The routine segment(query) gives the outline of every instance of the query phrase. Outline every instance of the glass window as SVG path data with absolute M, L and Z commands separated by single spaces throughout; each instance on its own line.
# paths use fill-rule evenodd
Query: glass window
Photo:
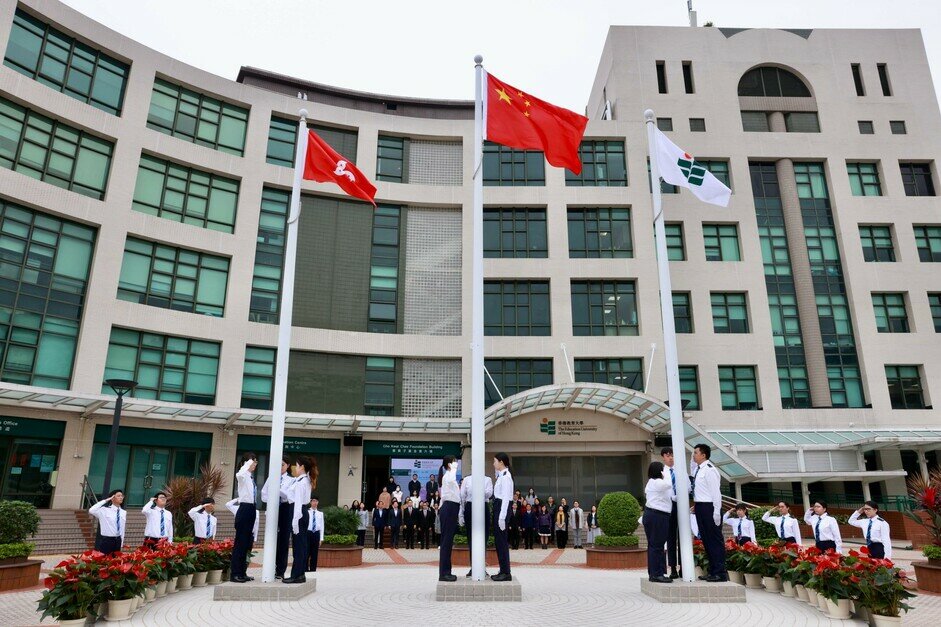
M 890 121 L 890 130 L 892 134 L 900 134 L 902 135 L 907 134 L 906 121 L 898 120 L 900 121 Z
M 904 293 L 871 293 L 872 300 L 877 329 L 881 333 L 906 333 L 910 331 Z
M 686 261 L 683 227 L 683 223 L 665 223 L 665 231 L 667 243 L 668 261 Z
M 852 365 L 834 366 L 828 365 L 827 372 L 832 405 L 839 408 L 852 407 L 863 407 L 866 403 L 863 392 L 861 374 L 858 366 Z
M 738 96 L 795 97 L 811 97 L 809 90 L 802 80 L 791 72 L 782 68 L 765 66 L 753 69 L 744 74 L 738 85 Z
M 290 192 L 271 188 L 263 188 L 260 215 L 256 245 L 249 316 L 250 321 L 274 324 L 278 323 L 287 215 L 290 203 Z
M 715 333 L 749 333 L 749 328 L 746 293 L 711 292 L 711 299 L 712 313 Z
M 720 389 L 723 410 L 751 410 L 760 409 L 757 386 L 755 366 L 718 366 Z
M 907 196 L 936 196 L 931 174 L 931 168 L 929 163 L 909 163 L 901 162 L 900 167 L 904 189 Z
M 568 220 L 569 258 L 633 258 L 633 248 L 631 224 L 631 210 L 627 208 L 568 208 Z
M 16 171 L 36 179 L 100 200 L 104 198 L 114 144 L 52 119 L 35 113 L 10 101 L 0 97 L 0 166 Z
M 113 115 L 120 115 L 130 66 L 84 44 L 30 15 L 21 9 L 17 9 L 13 20 L 4 64 L 22 74 L 60 92 Z
M 139 384 L 133 393 L 136 398 L 161 400 L 202 405 L 213 405 L 215 400 L 220 343 L 113 327 L 110 340 L 105 369 L 104 379 L 116 378 L 136 380 Z M 102 394 L 113 395 L 113 391 L 106 384 L 102 386 Z
M 855 87 L 856 95 L 860 97 L 865 96 L 865 91 L 861 71 L 860 64 L 856 63 L 851 64 L 851 69 Z
M 693 317 L 691 303 L 691 296 L 689 292 L 673 292 L 672 296 L 674 316 L 675 333 L 693 333 Z
M 729 162 L 725 160 L 702 160 L 696 159 L 695 163 L 704 167 L 726 186 L 731 188 L 729 169 Z
M 892 228 L 889 226 L 860 225 L 859 230 L 864 260 L 868 262 L 895 262 L 896 260 L 892 235 Z
M 627 186 L 627 177 L 624 141 L 584 140 L 580 143 L 579 154 L 583 169 L 579 175 L 573 174 L 570 170 L 565 170 L 567 186 Z
M 920 261 L 925 262 L 941 262 L 941 226 L 917 225 L 914 228 L 915 239 Z
M 886 64 L 882 63 L 877 64 L 877 68 L 880 80 L 880 85 L 884 96 L 888 97 L 892 95 L 888 72 Z
M 665 61 L 656 61 L 656 73 L 657 77 L 658 93 L 663 94 L 668 93 L 667 88 L 667 81 L 665 65 Z
M 704 118 L 689 118 L 689 127 L 691 132 L 706 132 L 706 127 Z
M 168 161 L 142 153 L 140 161 L 132 208 L 140 212 L 179 222 L 226 233 L 233 233 L 240 185 L 239 181 Z
M 152 306 L 220 317 L 224 315 L 229 260 L 226 258 L 128 237 L 126 242 L 117 295 L 120 299 Z
M 924 409 L 925 405 L 919 365 L 886 365 L 885 370 L 892 409 Z
M 931 315 L 933 321 L 933 325 L 936 332 L 941 333 L 941 293 L 929 293 L 928 297 Z
M 571 281 L 571 296 L 573 331 L 574 336 L 602 336 L 639 335 L 639 328 L 635 281 L 598 281 Z
M 692 67 L 692 61 L 684 61 L 682 64 L 685 94 L 694 94 L 694 85 Z
M 488 186 L 545 186 L 545 160 L 542 151 L 529 151 L 513 149 L 489 142 L 485 142 L 483 152 L 483 185 Z
M 407 162 L 406 156 L 408 143 L 407 138 L 379 135 L 377 153 L 377 170 L 376 179 L 382 181 L 408 183 Z
M 364 405 L 364 414 L 371 416 L 390 416 L 395 415 L 396 383 L 396 367 L 397 359 L 390 357 L 366 357 L 366 363 Z
M 494 388 L 495 383 L 501 394 L 506 398 L 527 390 L 547 385 L 551 385 L 553 381 L 552 359 L 486 359 L 485 367 L 493 380 L 493 383 L 485 376 L 485 405 L 488 407 L 500 401 L 500 396 Z
M 786 409 L 801 408 L 807 408 L 811 406 L 810 400 L 809 381 L 806 366 L 802 365 L 792 365 L 784 366 L 779 364 L 777 369 L 782 403 L 782 407 Z
M 659 117 L 656 119 L 657 127 L 660 131 L 668 132 L 673 131 L 673 123 L 672 118 L 668 117 Z
M 492 336 L 550 336 L 550 316 L 549 281 L 484 281 L 484 313 L 485 335 Z
M 854 196 L 881 196 L 882 194 L 877 163 L 868 163 L 852 162 L 847 164 L 847 168 L 851 190 Z
M 12 203 L 0 201 L 0 379 L 14 383 L 60 389 L 69 388 L 96 235 L 95 229 L 40 213 Z
M 785 115 L 785 124 L 786 132 L 813 133 L 819 133 L 820 129 L 818 116 L 816 112 L 787 112 Z
M 243 156 L 249 110 L 244 108 L 157 78 L 155 79 L 147 125 L 150 128 L 184 140 L 231 154 Z
M 503 208 L 485 208 L 483 218 L 484 258 L 546 258 L 548 254 L 548 246 L 546 216 L 546 209 L 505 207 Z
M 860 134 L 874 134 L 874 127 L 872 121 L 858 121 L 858 125 Z
M 703 224 L 703 232 L 706 261 L 741 261 L 738 237 L 738 231 L 737 224 Z
M 742 124 L 744 132 L 770 132 L 770 124 L 768 114 L 763 111 L 741 111 Z
M 294 164 L 298 123 L 293 121 L 277 117 L 273 115 L 270 121 L 266 159 L 267 163 L 293 168 Z
M 371 250 L 370 291 L 368 314 L 368 332 L 395 333 L 398 329 L 397 303 L 399 298 L 399 257 L 400 221 L 401 209 L 394 206 L 380 205 L 373 213 L 373 234 Z
M 828 198 L 828 193 L 825 175 L 822 163 L 799 162 L 794 164 L 796 184 L 797 184 L 798 195 L 800 199 L 824 199 Z
M 317 135 L 336 151 L 350 161 L 355 163 L 357 157 L 358 131 L 354 129 L 344 129 L 316 124 L 308 124 L 309 129 L 315 131 Z M 295 123 L 295 135 L 297 125 Z
M 590 382 L 621 386 L 635 390 L 643 390 L 644 383 L 643 358 L 625 358 L 621 359 L 574 359 L 574 374 L 576 382 Z
M 243 370 L 243 377 L 240 407 L 267 410 L 272 409 L 274 379 L 275 375 L 276 349 L 272 348 L 255 346 L 246 346 Z
M 701 409 L 700 394 L 698 379 L 698 368 L 695 366 L 678 366 L 679 374 L 681 395 L 682 401 L 685 401 L 685 410 L 695 411 Z
M 661 194 L 679 194 L 679 187 L 668 183 L 661 178 Z M 651 177 L 649 157 L 647 160 L 648 186 L 650 190 L 652 193 Z

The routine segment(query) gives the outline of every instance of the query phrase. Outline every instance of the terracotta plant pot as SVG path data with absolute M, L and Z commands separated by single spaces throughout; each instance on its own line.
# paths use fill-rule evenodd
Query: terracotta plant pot
M 203 571 L 194 573 L 192 581 L 192 587 L 204 587 L 207 585 L 207 581 L 208 571 Z
M 791 582 L 787 581 L 782 581 L 782 595 L 786 597 L 795 597 L 795 590 L 794 586 Z
M 782 588 L 780 580 L 775 577 L 762 577 L 762 583 L 767 591 L 777 593 L 781 592 Z
M 159 581 L 155 587 L 155 597 L 160 598 L 167 596 L 168 581 Z
M 144 594 L 145 594 L 144 599 L 144 603 L 150 603 L 155 599 L 156 595 L 156 589 L 155 585 L 150 587 L 146 588 Z
M 834 619 L 841 620 L 849 619 L 851 614 L 850 609 L 850 599 L 838 599 L 836 603 L 827 598 L 827 608 L 829 617 Z
M 941 565 L 934 565 L 930 561 L 921 561 L 911 562 L 915 571 L 915 575 L 918 589 L 926 592 L 941 593 Z
M 318 568 L 353 567 L 362 565 L 362 559 L 363 547 L 355 545 L 330 545 L 324 544 L 320 546 L 318 560 Z
M 222 579 L 222 569 L 216 569 L 208 572 L 207 579 L 207 584 L 211 585 L 215 585 L 221 583 Z
M 763 588 L 762 581 L 762 577 L 760 574 L 746 573 L 744 575 L 746 587 L 750 589 L 759 589 Z
M 454 546 L 452 550 L 452 566 L 470 566 L 470 552 L 467 546 Z M 487 566 L 496 566 L 499 564 L 495 548 L 489 546 L 486 552 L 485 562 Z
M 107 613 L 105 617 L 107 621 L 118 621 L 130 619 L 131 610 L 134 600 L 132 599 L 123 599 L 121 600 L 109 600 L 107 604 L 108 608 Z
M 193 573 L 189 573 L 191 574 L 180 575 L 177 580 L 177 590 L 189 590 L 192 586 L 193 577 Z
M 610 569 L 631 569 L 646 568 L 647 560 L 647 550 L 635 548 L 607 547 L 591 547 L 585 549 L 586 555 L 586 566 L 591 568 Z
M 178 577 L 171 577 L 167 582 L 166 590 L 167 594 L 172 594 L 177 592 L 177 587 Z
M 808 594 L 807 590 L 804 586 L 800 584 L 796 584 L 794 587 L 795 595 L 798 601 L 808 603 Z
M 744 576 L 742 572 L 730 570 L 728 573 L 730 581 L 740 585 L 744 585 L 745 581 L 744 580 Z

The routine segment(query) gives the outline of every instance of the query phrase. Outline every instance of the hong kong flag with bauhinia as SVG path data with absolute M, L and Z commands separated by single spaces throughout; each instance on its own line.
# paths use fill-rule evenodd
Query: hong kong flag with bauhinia
M 376 206 L 375 197 L 377 189 L 355 165 L 338 153 L 313 131 L 308 131 L 308 139 L 307 150 L 305 158 L 303 178 L 320 182 L 334 182 L 349 195 L 369 202 Z
M 579 148 L 588 120 L 585 116 L 543 101 L 507 84 L 488 73 L 485 100 L 485 138 L 489 141 L 513 148 L 539 150 L 544 152 L 546 160 L 553 166 L 566 168 L 579 175 L 582 167 L 579 155 Z

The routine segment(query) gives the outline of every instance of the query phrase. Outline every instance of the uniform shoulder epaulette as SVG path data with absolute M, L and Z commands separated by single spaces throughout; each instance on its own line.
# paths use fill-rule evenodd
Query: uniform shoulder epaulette
M 885 521 L 884 520 L 881 516 L 876 516 L 877 519 L 881 521 Z
M 710 468 L 714 468 L 714 466 L 710 463 L 712 462 L 708 462 L 707 461 L 706 466 Z

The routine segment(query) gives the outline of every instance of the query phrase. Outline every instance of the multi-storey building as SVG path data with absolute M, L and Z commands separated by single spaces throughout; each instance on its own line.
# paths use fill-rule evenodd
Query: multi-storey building
M 473 103 L 359 93 L 247 67 L 231 82 L 153 51 L 52 0 L 23 0 L 0 11 L 0 330 L 0 494 L 54 507 L 79 507 L 84 476 L 94 491 L 101 490 L 114 396 L 107 378 L 138 381 L 124 405 L 113 485 L 124 486 L 133 505 L 173 475 L 193 474 L 206 462 L 232 470 L 242 450 L 267 453 L 285 227 L 299 108 L 310 110 L 310 127 L 377 181 L 379 209 L 349 199 L 333 186 L 304 181 L 288 399 L 286 450 L 318 457 L 323 503 L 372 498 L 392 468 L 449 453 L 468 456 Z M 886 498 L 904 493 L 904 476 L 937 463 L 941 415 L 932 405 L 941 392 L 941 207 L 937 197 L 941 119 L 919 31 L 611 27 L 588 103 L 581 176 L 547 166 L 541 154 L 486 145 L 483 169 L 488 450 L 512 453 L 518 486 L 592 502 L 613 488 L 640 492 L 646 460 L 665 441 L 666 409 L 660 318 L 643 111 L 653 107 L 659 127 L 733 188 L 729 208 L 712 207 L 665 185 L 664 195 L 688 441 L 709 440 L 732 490 L 758 500 L 780 492 L 798 501 L 809 492 Z

